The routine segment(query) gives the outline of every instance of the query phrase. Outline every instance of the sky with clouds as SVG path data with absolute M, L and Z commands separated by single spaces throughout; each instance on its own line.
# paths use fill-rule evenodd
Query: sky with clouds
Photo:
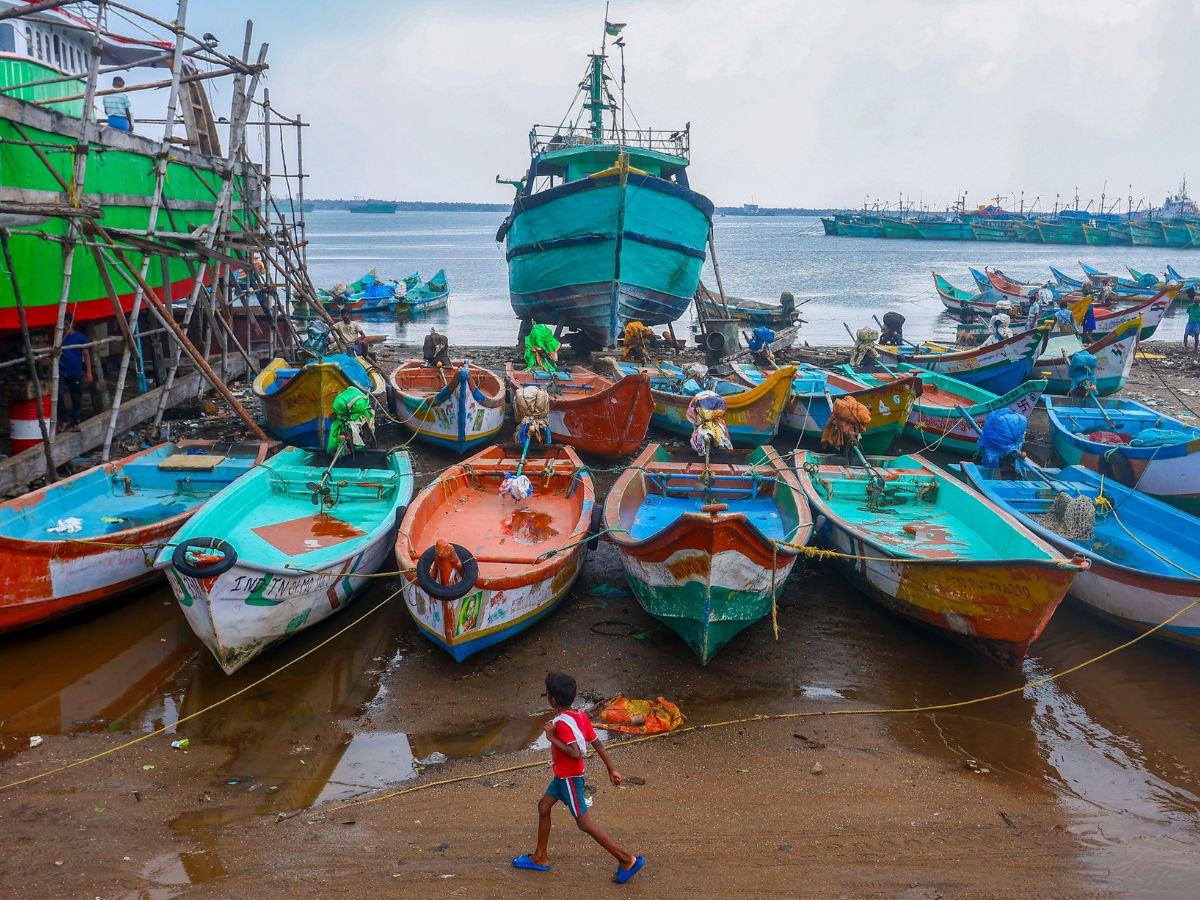
M 644 126 L 674 128 L 692 122 L 691 185 L 721 204 L 856 206 L 868 197 L 894 202 L 899 194 L 941 208 L 965 191 L 971 205 L 998 194 L 1051 208 L 1056 199 L 1119 197 L 1162 199 L 1188 172 L 1200 134 L 1191 84 L 1193 51 L 1200 41 L 1200 4 L 1187 0 L 772 0 L 618 1 L 609 18 L 625 22 L 629 109 Z M 605 6 L 576 0 L 344 2 L 302 0 L 190 0 L 189 30 L 220 35 L 223 50 L 240 49 L 244 18 L 254 18 L 257 39 L 271 42 L 269 85 L 276 107 L 301 113 L 314 124 L 304 137 L 309 196 L 507 202 L 512 190 L 494 183 L 495 176 L 516 177 L 528 166 L 527 130 L 534 122 L 556 124 L 568 107 L 592 49 L 599 44 Z M 171 0 L 147 0 L 144 7 L 170 18 Z

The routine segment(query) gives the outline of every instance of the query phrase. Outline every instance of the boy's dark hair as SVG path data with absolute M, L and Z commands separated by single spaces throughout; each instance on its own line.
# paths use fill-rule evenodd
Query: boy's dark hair
M 576 680 L 569 674 L 562 672 L 551 672 L 546 677 L 545 684 L 547 692 L 557 705 L 564 707 L 568 707 L 574 702 L 577 691 Z

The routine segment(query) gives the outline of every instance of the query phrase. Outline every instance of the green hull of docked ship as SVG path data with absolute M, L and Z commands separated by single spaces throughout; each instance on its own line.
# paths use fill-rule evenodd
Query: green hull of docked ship
M 71 181 L 75 146 L 79 136 L 82 100 L 46 101 L 84 93 L 83 76 L 56 84 L 16 89 L 0 98 L 0 140 L 5 145 L 0 172 L 0 200 L 13 204 L 71 206 L 62 185 Z M 144 258 L 136 248 L 122 243 L 122 229 L 143 232 L 148 228 L 160 142 L 111 128 L 97 127 L 90 143 L 80 204 L 99 210 L 98 221 L 114 238 L 133 267 L 140 270 Z M 0 277 L 0 334 L 21 330 L 12 280 L 19 286 L 29 328 L 52 326 L 57 320 L 64 274 L 63 240 L 70 229 L 66 218 L 33 215 L 11 208 L 0 215 L 0 226 L 15 229 L 9 238 L 14 278 Z M 157 231 L 186 234 L 211 223 L 221 182 L 219 157 L 175 146 L 168 163 L 163 202 L 155 221 Z M 115 308 L 92 249 L 76 245 L 67 306 L 79 321 L 113 317 Z M 150 286 L 170 300 L 185 298 L 194 285 L 185 261 L 167 256 L 166 275 L 169 290 L 163 291 L 163 265 L 153 258 L 145 274 Z M 0 87 L 61 76 L 61 71 L 31 60 L 4 58 L 0 67 Z M 123 311 L 130 311 L 135 294 L 131 276 L 123 277 L 113 261 L 106 263 Z M 244 221 L 244 184 L 240 163 L 233 179 L 233 209 Z M 4 42 L 4 24 L 0 24 L 0 47 Z M 230 227 L 241 230 L 236 217 Z
M 878 223 L 885 238 L 894 239 L 921 239 L 921 236 L 912 222 L 899 219 L 881 218 Z
M 585 332 L 602 344 L 613 346 L 626 321 L 635 320 L 651 326 L 675 321 L 686 311 L 698 286 L 713 209 L 712 201 L 676 183 L 651 174 L 602 172 L 516 199 L 505 236 L 511 304 L 519 318 L 550 324 L 562 323 Z M 618 148 L 595 148 L 616 158 Z

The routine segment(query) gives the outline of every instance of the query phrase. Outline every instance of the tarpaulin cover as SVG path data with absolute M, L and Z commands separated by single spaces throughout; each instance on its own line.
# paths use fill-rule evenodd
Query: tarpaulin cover
M 561 343 L 554 335 L 551 327 L 541 324 L 534 324 L 525 340 L 524 357 L 528 369 L 543 368 L 550 370 L 557 368 L 550 357 L 558 351 Z M 539 362 L 539 349 L 543 361 Z
M 750 350 L 757 352 L 770 345 L 776 338 L 776 333 L 769 328 L 763 325 L 759 325 L 751 331 L 748 343 Z
M 327 447 L 328 452 L 332 454 L 336 452 L 344 434 L 349 433 L 349 440 L 354 448 L 360 448 L 366 445 L 362 435 L 362 427 L 373 428 L 374 414 L 369 397 L 356 387 L 348 387 L 335 397 L 331 406 L 332 420 Z
M 618 695 L 590 711 L 590 717 L 594 727 L 631 734 L 654 734 L 676 730 L 684 723 L 684 717 L 677 705 L 660 697 L 655 700 L 630 699 L 622 695 Z
M 356 386 L 369 393 L 372 386 L 371 378 L 367 370 L 358 359 L 347 354 L 333 354 L 322 358 L 323 362 L 337 365 L 346 377 Z
M 978 442 L 978 453 L 981 465 L 988 467 L 999 467 L 1004 458 L 1022 449 L 1028 423 L 1025 417 L 1010 408 L 1005 408 L 991 412 L 986 418 Z

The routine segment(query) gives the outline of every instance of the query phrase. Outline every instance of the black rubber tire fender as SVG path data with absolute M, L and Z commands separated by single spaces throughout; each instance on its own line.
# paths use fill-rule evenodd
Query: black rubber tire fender
M 237 552 L 231 544 L 223 539 L 211 537 L 191 538 L 178 545 L 173 552 L 171 559 L 172 566 L 181 574 L 192 578 L 203 579 L 219 576 L 233 568 L 238 562 Z M 223 559 L 213 564 L 201 566 L 193 565 L 188 559 L 188 553 L 195 550 L 216 550 L 225 555 Z
M 478 563 L 472 554 L 465 548 L 456 544 L 451 544 L 463 569 L 462 577 L 455 583 L 448 585 L 442 584 L 432 577 L 432 567 L 436 554 L 436 546 L 431 546 L 422 553 L 416 564 L 416 575 L 418 583 L 422 590 L 431 597 L 438 600 L 457 600 L 475 589 L 478 579 Z
M 601 532 L 604 531 L 604 517 L 603 504 L 597 501 L 593 506 L 591 513 L 587 531 L 588 537 L 586 544 L 586 549 L 590 551 L 595 551 L 599 544 L 601 537 Z

